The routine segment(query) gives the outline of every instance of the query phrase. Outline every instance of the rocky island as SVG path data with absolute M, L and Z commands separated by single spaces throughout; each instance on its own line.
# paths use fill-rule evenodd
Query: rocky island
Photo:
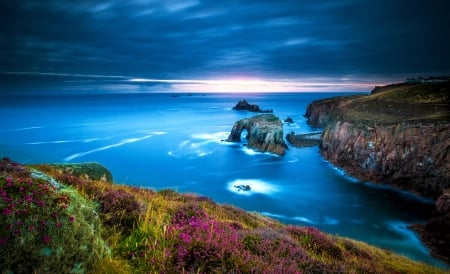
M 323 132 L 320 145 L 320 152 L 325 159 L 361 180 L 387 184 L 419 194 L 425 197 L 436 199 L 443 194 L 445 190 L 450 188 L 450 81 L 439 83 L 401 83 L 376 88 L 368 95 L 337 97 L 315 101 L 309 105 L 305 114 L 310 125 L 323 128 Z M 424 228 L 429 243 L 441 241 L 446 243 L 434 247 L 433 254 L 437 254 L 449 263 L 450 245 L 449 239 L 450 223 L 449 215 L 443 214 L 442 207 L 439 211 L 439 227 L 429 225 Z M 434 241 L 429 239 L 435 235 Z M 447 216 L 446 220 L 441 216 Z
M 274 111 L 272 110 L 261 110 L 259 106 L 255 104 L 249 104 L 245 99 L 240 101 L 233 107 L 233 110 L 243 110 L 252 112 L 265 113 L 271 113 Z
M 243 119 L 236 122 L 235 123 L 227 139 L 226 140 L 230 142 L 240 142 L 242 132 L 246 129 L 247 135 L 248 147 L 263 152 L 268 152 L 280 155 L 284 155 L 287 147 L 283 138 L 283 124 L 279 118 L 272 114 L 261 114 L 252 117 Z

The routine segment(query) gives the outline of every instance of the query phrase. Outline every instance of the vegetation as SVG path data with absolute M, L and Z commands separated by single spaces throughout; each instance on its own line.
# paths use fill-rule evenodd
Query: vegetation
M 171 190 L 156 191 L 114 184 L 101 180 L 95 180 L 89 176 L 72 174 L 58 166 L 46 165 L 26 167 L 5 158 L 0 163 L 0 242 L 1 248 L 0 269 L 2 273 L 222 273 L 444 273 L 444 271 L 353 240 L 324 234 L 315 228 L 283 225 L 271 219 L 230 206 L 219 205 L 208 198 L 190 194 L 180 194 Z
M 407 122 L 430 122 L 434 123 L 443 122 L 448 122 L 450 119 L 450 114 L 448 110 L 450 102 L 450 81 L 445 83 L 395 84 L 375 88 L 370 95 L 361 95 L 345 96 L 323 99 L 315 102 L 316 105 L 329 105 L 331 109 L 330 117 L 333 116 L 331 124 L 338 120 L 345 121 L 350 121 L 357 127 L 363 128 L 378 125 L 386 125 L 397 124 Z

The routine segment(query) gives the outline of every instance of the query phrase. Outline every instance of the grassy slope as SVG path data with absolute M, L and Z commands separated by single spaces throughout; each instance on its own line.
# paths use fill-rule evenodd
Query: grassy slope
M 189 194 L 180 194 L 170 190 L 154 191 L 146 189 L 113 184 L 104 180 L 94 180 L 86 176 L 76 176 L 56 166 L 46 165 L 33 166 L 47 174 L 37 177 L 26 168 L 5 159 L 0 162 L 0 209 L 2 213 L 0 226 L 0 244 L 4 250 L 15 250 L 15 256 L 8 257 L 2 252 L 1 272 L 10 269 L 18 273 L 38 269 L 44 271 L 57 269 L 63 272 L 88 273 L 197 273 L 201 272 L 270 273 L 444 273 L 444 271 L 350 239 L 328 235 L 309 227 L 285 226 L 274 220 L 230 206 L 219 205 L 207 198 Z M 32 232 L 17 223 L 24 222 L 28 227 L 38 220 L 47 220 L 47 226 Z M 28 210 L 27 215 L 16 211 L 5 215 L 5 209 Z M 39 199 L 45 200 L 45 206 L 37 207 Z M 55 178 L 59 185 L 52 187 L 51 178 Z M 10 228 L 11 224 L 21 232 L 16 234 Z M 34 189 L 49 189 L 40 194 Z M 19 266 L 26 263 L 30 264 L 28 269 Z M 73 255 L 85 252 L 85 257 Z M 49 233 L 53 239 L 45 238 Z M 28 195 L 35 200 L 24 198 Z M 58 211 L 58 216 L 54 216 L 54 211 Z
M 450 113 L 448 110 L 450 102 L 450 82 L 445 83 L 407 84 L 396 84 L 375 88 L 370 95 L 364 96 L 360 95 L 326 99 L 319 101 L 319 103 L 327 103 L 333 102 L 339 105 L 332 115 L 336 118 L 351 121 L 361 125 L 372 125 L 376 124 L 381 125 L 396 124 L 404 122 L 438 122 L 450 120 Z

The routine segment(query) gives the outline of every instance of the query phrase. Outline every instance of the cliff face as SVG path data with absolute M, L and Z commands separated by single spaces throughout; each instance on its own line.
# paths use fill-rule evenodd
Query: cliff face
M 363 129 L 357 128 L 350 122 L 337 121 L 327 127 L 323 134 L 321 146 L 321 154 L 335 165 L 342 167 L 350 174 L 362 180 L 386 183 L 421 194 L 428 197 L 437 198 L 443 190 L 450 187 L 450 146 L 449 142 L 450 132 L 450 124 L 398 124 L 386 126 L 376 126 Z
M 316 101 L 309 105 L 305 115 L 311 125 L 323 128 L 321 147 L 321 154 L 337 166 L 341 167 L 350 174 L 363 180 L 390 184 L 408 190 L 415 192 L 427 197 L 437 198 L 443 190 L 450 187 L 450 138 L 449 97 L 450 83 L 440 83 L 438 84 L 398 84 L 382 87 L 378 87 L 369 95 L 338 97 Z
M 243 130 L 247 130 L 248 147 L 255 149 L 262 152 L 269 152 L 281 155 L 285 154 L 286 145 L 283 139 L 283 126 L 281 120 L 277 117 L 271 114 L 264 114 L 260 115 L 257 115 L 253 117 L 240 120 L 235 123 L 226 141 L 235 142 L 240 142 L 241 134 Z
M 436 210 L 430 221 L 425 225 L 416 225 L 412 227 L 418 231 L 422 239 L 431 249 L 433 255 L 450 263 L 449 253 L 450 239 L 448 232 L 450 227 L 450 114 L 450 82 L 445 83 L 399 84 L 375 88 L 370 95 L 340 97 L 316 101 L 309 105 L 305 115 L 311 125 L 324 128 L 319 149 L 324 158 L 361 180 L 388 184 L 436 199 Z

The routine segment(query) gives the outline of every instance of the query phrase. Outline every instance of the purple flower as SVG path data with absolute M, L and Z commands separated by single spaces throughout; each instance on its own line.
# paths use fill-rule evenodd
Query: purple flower
M 72 215 L 70 216 L 69 217 L 69 222 L 74 222 L 75 221 L 75 217 L 76 216 Z
M 62 224 L 59 222 L 58 222 L 54 225 L 58 228 L 61 227 Z
M 5 237 L 1 238 L 0 239 L 0 246 L 5 245 L 6 245 L 6 244 L 8 241 L 9 240 Z
M 48 235 L 44 235 L 42 239 L 45 244 L 47 244 L 51 242 L 51 237 Z
M 31 203 L 33 199 L 31 196 L 27 195 L 25 196 L 25 200 L 27 203 Z
M 4 208 L 3 211 L 3 215 L 7 216 L 11 215 L 13 211 L 12 210 L 11 208 Z

